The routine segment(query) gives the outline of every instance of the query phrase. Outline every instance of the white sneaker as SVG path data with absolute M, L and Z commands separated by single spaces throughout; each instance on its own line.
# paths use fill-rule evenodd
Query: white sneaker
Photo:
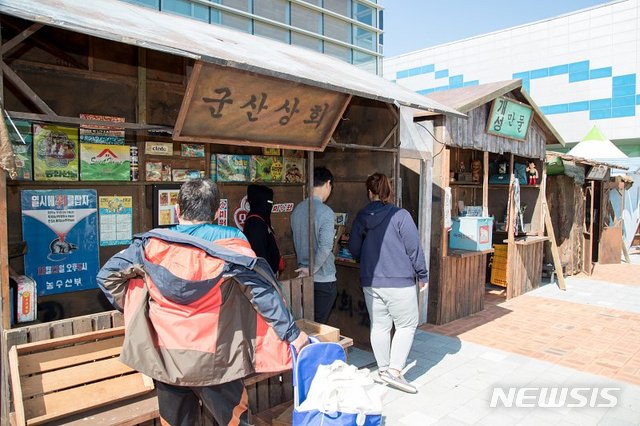
M 379 373 L 380 379 L 387 383 L 390 386 L 397 389 L 405 392 L 414 394 L 417 393 L 417 388 L 408 382 L 406 380 L 400 372 L 396 375 L 388 370 Z

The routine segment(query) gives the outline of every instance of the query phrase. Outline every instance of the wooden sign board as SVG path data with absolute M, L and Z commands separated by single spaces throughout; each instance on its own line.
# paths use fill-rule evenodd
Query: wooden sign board
M 527 134 L 533 115 L 533 109 L 529 105 L 504 97 L 500 97 L 495 99 L 492 105 L 486 130 L 487 133 L 521 141 L 526 141 Z
M 588 173 L 586 177 L 586 179 L 591 180 L 603 180 L 605 177 L 607 173 L 608 169 L 608 167 L 604 165 L 596 165 L 592 166 Z
M 175 127 L 174 139 L 180 141 L 193 141 L 236 145 L 240 143 L 253 146 L 323 151 L 350 99 L 350 95 L 267 76 L 201 62 L 197 62 L 194 67 Z

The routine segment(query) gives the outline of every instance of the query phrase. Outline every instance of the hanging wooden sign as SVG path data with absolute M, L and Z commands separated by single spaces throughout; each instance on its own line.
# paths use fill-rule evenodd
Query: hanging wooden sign
M 322 151 L 329 141 L 333 132 L 349 101 L 350 95 L 253 73 L 197 61 L 194 67 L 174 130 L 174 140 L 236 145 L 240 142 L 245 145 Z
M 527 134 L 533 114 L 533 110 L 531 106 L 525 104 L 505 97 L 498 97 L 493 101 L 486 130 L 487 133 L 496 135 L 521 141 L 526 141 Z

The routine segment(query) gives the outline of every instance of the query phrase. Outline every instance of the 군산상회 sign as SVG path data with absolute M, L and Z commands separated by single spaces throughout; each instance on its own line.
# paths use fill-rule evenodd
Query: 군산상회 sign
M 198 62 L 194 67 L 173 134 L 174 139 L 180 141 L 205 142 L 225 144 L 236 144 L 240 141 L 247 145 L 267 147 L 315 150 L 324 149 L 348 103 L 350 95 L 294 82 L 206 63 Z
M 525 142 L 531 119 L 533 116 L 533 111 L 530 106 L 511 99 L 500 97 L 493 101 L 486 132 L 488 133 Z

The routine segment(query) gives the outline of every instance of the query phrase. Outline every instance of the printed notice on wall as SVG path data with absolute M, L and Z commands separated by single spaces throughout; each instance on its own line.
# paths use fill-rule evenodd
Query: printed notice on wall
M 106 246 L 127 245 L 131 243 L 132 237 L 132 196 L 99 196 L 99 214 L 100 246 Z

